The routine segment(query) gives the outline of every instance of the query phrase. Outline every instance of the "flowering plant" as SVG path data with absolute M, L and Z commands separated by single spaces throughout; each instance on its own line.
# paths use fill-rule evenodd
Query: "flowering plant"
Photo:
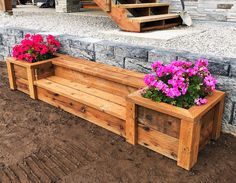
M 34 35 L 26 34 L 24 39 L 20 42 L 22 43 L 18 45 L 15 45 L 13 48 L 12 56 L 20 60 L 23 60 L 30 63 L 36 62 L 44 60 L 51 58 L 53 58 L 55 53 L 56 53 L 60 46 L 60 43 L 56 40 L 55 40 L 54 36 L 50 35 L 47 36 L 46 40 L 45 42 L 42 36 L 43 35 Z
M 207 103 L 207 99 L 203 98 L 215 91 L 216 80 L 217 79 L 213 78 L 208 69 L 208 61 L 204 59 L 198 59 L 195 63 L 184 61 L 174 61 L 169 64 L 164 65 L 159 61 L 153 62 L 152 67 L 154 73 L 148 74 L 144 77 L 144 82 L 148 87 L 142 91 L 142 97 L 149 98 L 155 101 L 168 103 L 176 106 L 188 109 L 195 104 L 200 105 Z

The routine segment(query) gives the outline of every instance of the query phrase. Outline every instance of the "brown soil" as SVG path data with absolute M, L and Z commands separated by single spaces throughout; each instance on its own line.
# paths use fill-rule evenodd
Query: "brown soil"
M 197 165 L 190 171 L 186 171 L 176 166 L 176 162 L 143 147 L 129 145 L 124 139 L 79 118 L 39 101 L 32 100 L 26 95 L 17 91 L 10 91 L 7 80 L 5 64 L 1 62 L 0 67 L 1 86 L 0 93 L 0 182 L 6 183 L 10 182 L 14 183 L 40 182 L 44 183 L 49 182 L 88 183 L 159 183 L 190 183 L 194 182 L 199 183 L 222 183 L 226 182 L 231 183 L 236 180 L 236 138 L 230 135 L 223 134 L 218 142 L 212 142 L 200 153 Z

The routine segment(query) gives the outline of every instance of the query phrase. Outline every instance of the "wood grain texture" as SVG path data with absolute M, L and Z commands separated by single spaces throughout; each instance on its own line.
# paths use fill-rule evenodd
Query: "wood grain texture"
M 78 82 L 82 84 L 84 84 L 90 87 L 94 88 L 107 92 L 123 97 L 125 97 L 129 94 L 137 90 L 137 88 L 132 87 L 115 82 L 107 80 L 103 78 L 98 77 L 89 75 L 90 74 L 82 73 L 69 69 L 59 66 L 55 66 L 55 76 L 61 77 L 65 79 L 70 80 L 74 82 Z
M 118 118 L 125 120 L 126 118 L 126 111 L 125 107 L 121 106 L 103 99 L 88 94 L 72 88 L 70 87 L 64 86 L 60 84 L 56 83 L 46 79 L 40 79 L 42 80 L 35 81 L 35 85 L 39 87 L 53 92 L 58 94 L 76 101 L 82 103 L 86 105 L 94 108 L 105 113 L 116 116 Z
M 178 155 L 177 165 L 187 170 L 190 170 L 197 161 L 199 148 L 200 136 L 200 123 L 196 122 L 197 123 L 193 123 L 188 121 L 182 120 L 181 123 L 180 136 L 179 140 Z
M 29 94 L 32 99 L 36 99 L 37 98 L 36 94 L 35 85 L 34 87 L 35 76 L 34 69 L 32 69 L 28 67 L 27 70 L 28 84 L 29 90 Z
M 179 138 L 180 128 L 180 124 L 181 120 L 179 119 L 163 113 L 155 111 L 151 109 L 145 108 L 141 106 L 138 106 L 137 109 L 137 117 L 138 123 L 140 123 L 144 125 L 149 128 L 151 128 L 158 131 L 173 137 L 178 138 Z
M 36 87 L 38 95 L 38 99 L 50 104 L 54 106 L 62 109 L 70 113 L 87 120 L 114 133 L 119 134 L 117 135 L 125 136 L 125 121 L 114 116 L 103 112 L 79 102 L 72 99 L 42 88 L 38 87 Z
M 61 85 L 69 87 L 77 90 L 88 94 L 105 100 L 109 101 L 122 106 L 126 107 L 126 102 L 125 98 L 119 96 L 114 94 L 102 91 L 88 86 L 83 84 L 77 83 L 79 82 L 74 82 L 63 78 L 55 76 L 46 77 L 48 78 L 46 79 L 56 83 L 61 84 Z
M 15 77 L 20 78 L 22 78 L 28 80 L 27 69 L 27 67 L 22 66 L 13 64 L 14 66 L 13 65 L 14 69 Z
M 136 107 L 134 103 L 127 102 L 126 113 L 126 141 L 130 143 L 131 144 L 136 145 L 137 143 L 137 134 L 138 136 L 137 131 L 138 133 L 137 128 L 138 126 L 136 118 Z
M 7 61 L 6 63 L 7 65 L 8 76 L 10 88 L 11 90 L 15 90 L 16 88 L 15 74 L 14 69 L 14 65 L 11 63 Z
M 164 155 L 172 159 L 176 160 L 177 158 L 179 141 L 178 139 L 164 134 L 150 128 L 147 128 L 143 125 L 139 124 L 138 127 L 138 143 L 146 147 Z
M 122 72 L 122 70 L 125 71 L 125 69 L 115 72 L 114 71 L 114 70 L 109 69 L 112 67 L 106 67 L 102 63 L 103 67 L 96 67 L 101 64 L 88 61 L 82 61 L 78 58 L 77 61 L 71 61 L 71 58 L 63 58 L 61 59 L 54 59 L 53 64 L 57 66 L 61 66 L 61 67 L 65 68 L 82 73 L 93 76 L 98 78 L 102 78 L 107 80 L 125 85 L 136 88 L 140 88 L 144 86 L 143 80 L 140 80 L 140 77 L 135 76 L 139 74 L 137 73 L 136 72 L 133 76 L 130 72 Z M 141 77 L 144 74 L 140 74 Z M 63 60 L 63 61 L 60 60 L 64 59 Z
M 29 95 L 29 91 L 28 80 L 26 80 L 22 78 L 16 78 L 16 89 L 20 91 Z

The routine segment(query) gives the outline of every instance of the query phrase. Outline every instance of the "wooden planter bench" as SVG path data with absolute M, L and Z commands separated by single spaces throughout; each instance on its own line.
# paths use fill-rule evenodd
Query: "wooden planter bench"
M 218 91 L 213 92 L 213 95 L 207 97 L 208 103 L 202 106 L 192 106 L 189 110 L 177 107 L 164 103 L 158 103 L 142 97 L 140 90 L 129 95 L 127 99 L 127 102 L 126 140 L 132 144 L 139 144 L 144 146 L 177 161 L 178 166 L 188 170 L 190 170 L 197 161 L 198 153 L 209 141 L 211 139 L 217 140 L 220 136 L 222 116 L 224 105 L 224 92 Z
M 126 138 L 129 143 L 142 145 L 177 161 L 178 165 L 188 170 L 197 162 L 198 152 L 207 144 L 210 139 L 216 139 L 220 136 L 221 123 L 224 101 L 224 93 L 219 91 L 214 92 L 213 95 L 208 97 L 208 103 L 200 107 L 194 106 L 188 110 L 180 108 L 167 104 L 154 102 L 141 96 L 139 89 L 144 87 L 143 74 L 111 66 L 59 54 L 56 58 L 31 64 L 11 58 L 7 58 L 7 63 L 10 86 L 12 90 L 19 90 L 30 95 L 31 98 L 38 99 L 78 116 Z
M 8 58 L 7 61 L 10 85 L 13 90 L 17 89 L 30 95 L 34 99 L 38 99 L 48 103 L 96 124 L 117 134 L 125 137 L 126 105 L 126 96 L 144 86 L 143 81 L 143 74 L 107 65 L 89 61 L 83 59 L 79 59 L 64 55 L 58 55 L 58 57 L 46 61 L 34 63 L 33 64 L 20 61 L 17 61 L 13 58 Z

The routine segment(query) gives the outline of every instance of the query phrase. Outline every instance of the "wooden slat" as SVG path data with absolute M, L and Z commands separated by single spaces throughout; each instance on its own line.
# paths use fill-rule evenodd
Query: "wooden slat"
M 93 76 L 68 69 L 62 67 L 56 66 L 55 67 L 55 75 L 72 81 L 81 83 L 94 88 L 107 92 L 123 97 L 125 97 L 129 94 L 137 90 L 137 88 L 126 86 L 122 84 L 115 82 L 110 81 L 105 79 Z
M 137 22 L 141 23 L 146 22 L 151 22 L 161 20 L 163 20 L 177 18 L 179 17 L 179 14 L 162 14 L 160 15 L 145 16 L 141 17 L 130 18 L 128 19 L 132 22 Z
M 151 128 L 158 131 L 176 138 L 179 138 L 180 126 L 180 124 L 181 120 L 177 118 L 171 116 L 167 114 L 164 114 L 160 112 L 155 111 L 151 109 L 145 108 L 141 106 L 138 106 L 137 109 L 137 117 L 138 123 L 140 123 L 144 125 L 148 128 Z
M 8 76 L 10 88 L 11 90 L 15 90 L 16 88 L 15 76 L 14 69 L 14 65 L 11 63 L 7 61 L 6 64 L 7 62 L 7 66 Z
M 126 102 L 125 98 L 109 93 L 96 89 L 86 85 L 81 84 L 77 82 L 75 82 L 55 76 L 50 76 L 52 77 L 47 77 L 47 80 L 49 80 L 56 83 L 61 84 L 61 85 L 69 87 L 80 91 L 94 96 L 111 102 L 124 106 L 126 106 Z
M 45 89 L 38 87 L 36 88 L 38 95 L 38 99 L 57 107 L 62 109 L 70 113 L 87 120 L 95 124 L 115 133 L 122 136 L 125 136 L 125 121 L 116 117 L 112 115 L 107 114 L 103 112 L 91 107 L 84 104 L 71 99 L 50 91 L 45 90 Z
M 24 79 L 20 78 L 16 78 L 16 89 L 24 93 L 29 94 L 29 92 L 28 81 Z
M 167 3 L 140 3 L 138 4 L 124 4 L 114 5 L 114 7 L 121 8 L 130 9 L 137 8 L 141 8 L 154 7 L 158 7 L 169 6 L 169 4 Z
M 126 112 L 125 107 L 121 106 L 111 102 L 105 100 L 88 94 L 77 90 L 75 89 L 64 86 L 45 79 L 40 79 L 42 80 L 35 81 L 35 85 L 40 87 L 58 94 L 84 104 L 88 106 L 92 107 L 108 114 L 113 115 L 121 119 L 125 120 L 126 118 Z
M 97 63 L 93 64 L 95 63 L 88 61 L 84 62 L 80 62 L 80 60 L 77 60 L 77 62 L 72 62 L 69 60 L 64 58 L 62 62 L 61 59 L 54 59 L 53 64 L 59 66 L 63 67 L 80 72 L 88 74 L 94 76 L 106 79 L 111 81 L 120 83 L 126 85 L 134 87 L 139 88 L 143 87 L 144 85 L 143 79 L 138 78 L 135 76 L 131 76 L 131 72 L 126 72 L 130 74 L 127 74 L 122 72 L 118 72 L 118 69 L 115 73 L 114 71 L 109 69 L 109 66 L 107 69 L 105 66 L 101 67 L 95 67 L 100 64 Z
M 182 119 L 186 119 L 192 121 L 193 121 L 193 118 L 191 113 L 186 109 L 185 109 L 178 107 L 165 103 L 159 102 L 155 102 L 149 99 L 145 98 L 141 96 L 141 91 L 136 91 L 128 96 L 127 99 L 139 105 L 150 109 L 155 110 L 162 113 L 167 114 L 174 117 Z
M 138 136 L 137 131 L 138 133 L 137 129 L 138 125 L 136 119 L 136 108 L 135 104 L 131 102 L 127 102 L 127 105 L 126 110 L 127 108 L 126 115 L 126 141 L 134 145 L 137 144 L 137 138 Z
M 114 66 L 106 64 L 90 61 L 87 60 L 82 58 L 75 58 L 68 55 L 61 54 L 57 54 L 59 59 L 63 62 L 67 60 L 71 62 L 80 63 L 91 67 L 95 67 L 100 68 L 106 70 L 108 70 L 112 72 L 120 73 L 124 74 L 128 76 L 135 77 L 141 79 L 143 79 L 145 75 L 144 73 L 137 72 L 129 70 Z
M 212 95 L 207 96 L 206 98 L 208 102 L 207 103 L 207 104 L 200 106 L 194 106 L 189 109 L 189 111 L 192 115 L 195 120 L 197 121 L 213 107 L 220 101 L 224 98 L 225 94 L 225 93 L 221 91 L 215 90 Z
M 213 108 L 202 117 L 200 122 L 201 124 L 200 141 L 199 146 L 201 147 L 198 149 L 203 149 L 204 146 L 210 141 L 212 134 L 213 126 L 213 122 L 215 111 L 215 107 Z
M 25 67 L 13 64 L 14 66 L 13 65 L 14 69 L 15 77 L 22 78 L 28 80 L 27 71 L 27 67 Z
M 198 153 L 199 149 L 200 133 L 200 123 L 197 122 L 195 123 L 184 120 L 182 120 L 181 123 L 180 136 L 179 141 L 178 154 L 178 158 L 177 165 L 187 170 L 190 170 L 192 167 L 197 161 Z
M 172 159 L 176 160 L 177 158 L 178 149 L 179 141 L 178 139 L 164 134 L 159 132 L 152 129 L 150 129 L 147 131 L 144 125 L 139 124 L 138 127 L 138 143 L 146 147 L 164 155 Z

